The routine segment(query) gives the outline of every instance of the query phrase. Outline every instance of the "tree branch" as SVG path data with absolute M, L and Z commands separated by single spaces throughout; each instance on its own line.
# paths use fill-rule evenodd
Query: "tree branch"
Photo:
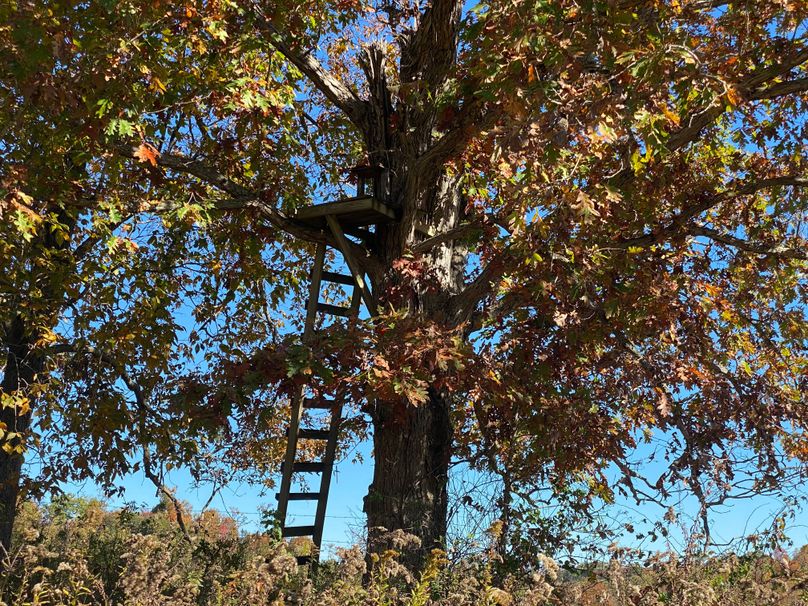
M 725 245 L 749 252 L 761 255 L 772 255 L 786 259 L 797 259 L 804 260 L 808 259 L 808 254 L 804 245 L 802 248 L 791 248 L 780 245 L 781 246 L 770 247 L 753 243 L 702 225 L 694 225 L 687 228 L 688 233 L 698 236 L 703 236 Z
M 451 313 L 457 325 L 471 320 L 478 303 L 491 293 L 494 285 L 499 279 L 506 266 L 500 258 L 487 264 L 480 272 L 477 277 L 458 294 L 450 300 Z M 472 331 L 478 327 L 471 327 Z
M 96 245 L 100 243 L 103 238 L 103 236 L 97 234 L 89 236 L 76 247 L 73 252 L 73 257 L 78 261 L 82 260 Z M 110 233 L 113 232 L 127 221 L 132 218 L 132 215 L 127 215 L 109 227 Z
M 411 247 L 412 252 L 418 254 L 427 252 L 440 245 L 458 239 L 462 239 L 473 234 L 481 231 L 481 227 L 470 223 L 465 223 L 449 230 L 431 237 Z
M 307 77 L 312 84 L 330 101 L 346 115 L 360 130 L 364 131 L 367 121 L 367 109 L 366 104 L 355 92 L 326 70 L 312 55 L 310 51 L 300 54 L 294 51 L 288 42 L 287 37 L 276 28 L 260 6 L 258 0 L 253 0 L 252 6 L 259 30 L 266 35 L 269 42 Z
M 780 63 L 754 71 L 750 74 L 737 85 L 737 90 L 744 100 L 755 100 L 768 99 L 803 90 L 805 85 L 801 80 L 796 80 L 788 85 L 778 84 L 766 89 L 761 89 L 762 85 L 787 73 L 795 67 L 800 65 L 808 60 L 808 49 L 802 49 Z M 718 99 L 714 99 L 711 104 L 694 113 L 687 119 L 683 121 L 684 126 L 670 136 L 666 142 L 665 147 L 669 153 L 675 152 L 698 138 L 704 128 L 713 122 L 726 111 L 723 103 L 718 103 Z M 618 183 L 625 182 L 629 180 L 633 172 L 629 169 L 620 172 L 616 178 Z
M 158 166 L 194 176 L 208 184 L 228 194 L 237 201 L 244 202 L 254 200 L 259 197 L 256 193 L 227 177 L 209 164 L 178 154 L 160 154 L 155 151 L 155 156 L 154 160 Z M 133 146 L 121 144 L 113 146 L 115 150 L 125 157 L 137 159 L 140 146 Z
M 469 99 L 462 106 L 453 126 L 427 149 L 418 159 L 418 167 L 423 168 L 436 165 L 442 165 L 445 160 L 459 154 L 471 139 L 486 129 L 492 127 L 496 120 L 496 111 L 486 111 L 486 104 L 484 100 L 478 97 Z
M 698 204 L 683 208 L 681 212 L 671 218 L 666 225 L 659 228 L 652 232 L 633 238 L 623 239 L 614 244 L 618 248 L 641 247 L 660 243 L 675 234 L 690 228 L 688 224 L 690 220 L 720 203 L 746 195 L 750 195 L 767 188 L 779 186 L 790 186 L 801 187 L 808 186 L 808 178 L 800 176 L 782 176 L 757 180 L 735 188 L 731 187 L 724 191 L 717 194 Z
M 683 7 L 684 10 L 714 10 L 718 8 L 721 8 L 731 3 L 731 0 L 698 0 L 691 3 L 685 4 Z
M 650 233 L 608 244 L 610 248 L 627 249 L 631 247 L 642 247 L 657 244 L 683 231 L 691 232 L 700 227 L 691 225 L 691 220 L 700 214 L 720 203 L 756 192 L 770 187 L 783 186 L 808 187 L 808 178 L 788 175 L 763 179 L 728 188 L 705 201 L 686 208 L 676 215 L 664 226 Z M 458 324 L 471 320 L 470 330 L 480 329 L 482 319 L 475 314 L 475 307 L 490 294 L 505 266 L 500 257 L 488 264 L 470 284 L 451 300 L 452 314 Z M 778 254 L 786 258 L 804 259 L 807 255 L 803 251 L 792 249 L 767 249 L 736 239 L 735 245 L 743 243 L 747 250 L 761 254 Z M 519 297 L 506 295 L 498 301 L 493 311 L 500 313 L 512 310 L 518 303 Z M 725 243 L 729 243 L 731 236 L 727 236 Z
M 808 78 L 802 78 L 780 83 L 761 89 L 756 90 L 749 94 L 747 98 L 751 100 L 761 100 L 770 99 L 783 96 L 790 94 L 808 91 Z
M 407 45 L 402 49 L 401 68 L 401 82 L 409 82 L 420 79 L 428 90 L 435 91 L 443 84 L 456 58 L 458 28 L 463 2 L 459 0 L 432 0 L 431 4 L 424 12 L 419 26 Z
M 110 356 L 104 352 L 92 346 L 77 348 L 71 345 L 64 345 L 51 348 L 55 352 L 64 353 L 68 352 L 91 355 L 113 370 L 134 396 L 138 412 L 137 420 L 130 418 L 133 423 L 137 423 L 141 439 L 148 435 L 146 424 L 147 415 L 150 408 L 147 397 L 140 385 L 129 373 L 126 368 L 121 366 Z M 175 511 L 178 525 L 186 542 L 193 545 L 193 539 L 183 519 L 183 508 L 181 503 L 153 469 L 151 454 L 148 444 L 142 443 L 140 445 L 143 451 L 142 461 L 144 474 L 160 493 L 168 499 Z
M 216 203 L 216 208 L 223 210 L 235 210 L 249 208 L 255 209 L 265 220 L 280 230 L 303 241 L 314 242 L 325 242 L 331 246 L 337 247 L 337 242 L 329 232 L 309 227 L 295 221 L 269 204 L 261 194 L 241 185 L 229 178 L 207 163 L 177 154 L 160 154 L 155 157 L 155 161 L 158 166 L 181 173 L 190 175 L 229 195 L 229 199 L 222 200 Z M 352 254 L 363 267 L 378 270 L 376 260 L 370 256 L 368 249 L 353 242 L 348 242 Z M 124 157 L 135 158 L 140 146 L 118 145 L 114 149 Z

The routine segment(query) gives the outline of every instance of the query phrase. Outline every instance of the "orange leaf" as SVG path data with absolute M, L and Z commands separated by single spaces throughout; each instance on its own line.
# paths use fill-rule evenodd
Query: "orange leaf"
M 157 149 L 146 143 L 142 143 L 134 152 L 134 156 L 142 162 L 151 164 L 153 166 L 157 167 L 157 159 L 160 155 Z

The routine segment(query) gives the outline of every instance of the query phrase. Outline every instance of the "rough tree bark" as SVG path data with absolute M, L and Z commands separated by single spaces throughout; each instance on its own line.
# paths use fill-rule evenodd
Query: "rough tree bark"
M 405 564 L 417 569 L 431 549 L 443 546 L 446 534 L 448 498 L 447 485 L 453 431 L 450 419 L 449 403 L 444 394 L 430 389 L 428 402 L 422 406 L 403 408 L 383 403 L 377 403 L 374 418 L 374 474 L 364 508 L 367 518 L 369 548 L 374 552 L 396 547 L 387 530 L 401 530 L 419 538 L 420 544 L 406 546 L 402 556 Z
M 400 222 L 379 228 L 369 248 L 375 259 L 376 274 L 370 276 L 376 298 L 383 292 L 395 260 L 419 240 L 418 225 L 427 225 L 437 233 L 454 228 L 460 219 L 463 205 L 457 181 L 447 175 L 442 162 L 423 163 L 423 154 L 434 145 L 436 109 L 429 103 L 417 107 L 393 102 L 386 78 L 386 55 L 380 47 L 371 44 L 364 49 L 360 63 L 368 84 L 369 99 L 357 105 L 349 96 L 337 90 L 329 96 L 336 99 L 363 134 L 369 163 L 385 167 L 389 176 L 388 203 L 399 209 Z M 447 395 L 431 388 L 428 401 L 419 407 L 396 402 L 373 402 L 370 408 L 374 432 L 374 477 L 365 501 L 369 552 L 378 552 L 393 546 L 384 531 L 402 530 L 420 539 L 420 545 L 403 552 L 403 561 L 417 571 L 431 549 L 445 545 L 448 501 L 447 489 L 453 432 Z M 400 83 L 417 83 L 435 92 L 443 86 L 455 60 L 457 31 L 461 5 L 458 0 L 435 0 L 424 14 L 418 28 L 404 41 L 399 66 Z M 449 240 L 425 255 L 440 285 L 438 292 L 417 293 L 406 304 L 410 312 L 423 320 L 450 327 L 452 319 L 448 317 L 448 299 L 462 285 L 465 257 Z M 397 113 L 393 128 L 392 112 Z

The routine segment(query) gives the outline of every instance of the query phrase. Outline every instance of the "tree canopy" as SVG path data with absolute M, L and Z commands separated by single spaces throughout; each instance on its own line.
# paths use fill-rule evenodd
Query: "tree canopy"
M 781 490 L 808 458 L 805 355 L 807 9 L 801 2 L 738 0 L 523 0 L 466 6 L 459 0 L 299 2 L 222 1 L 20 3 L 3 9 L 2 134 L 2 323 L 8 355 L 3 390 L 7 457 L 33 444 L 27 421 L 31 407 L 42 448 L 77 453 L 55 474 L 96 473 L 111 484 L 129 469 L 133 448 L 156 448 L 164 459 L 190 465 L 212 440 L 225 445 L 228 464 L 268 475 L 281 452 L 288 393 L 296 382 L 352 395 L 352 435 L 373 434 L 377 473 L 365 506 L 371 527 L 404 528 L 431 544 L 445 534 L 446 479 L 450 462 L 459 458 L 500 474 L 508 487 L 503 506 L 545 488 L 583 508 L 620 492 L 663 503 L 683 485 L 699 499 L 706 524 L 708 508 L 748 494 Z M 312 347 L 297 341 L 312 245 L 332 237 L 291 220 L 294 209 L 346 194 L 345 168 L 364 163 L 381 166 L 390 174 L 389 199 L 400 219 L 349 245 L 369 279 L 380 314 L 369 322 L 328 329 Z M 641 459 L 652 449 L 665 471 L 650 478 Z M 19 381 L 15 360 L 34 360 L 29 380 Z

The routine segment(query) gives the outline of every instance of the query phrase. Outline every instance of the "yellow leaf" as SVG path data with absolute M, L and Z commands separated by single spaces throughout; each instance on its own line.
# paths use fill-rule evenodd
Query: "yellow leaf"
M 731 106 L 736 107 L 740 105 L 743 100 L 743 98 L 736 88 L 729 86 L 726 92 L 726 98 L 728 102 Z
M 149 89 L 153 91 L 161 94 L 166 91 L 166 87 L 159 78 L 153 77 L 149 85 Z
M 663 105 L 662 110 L 663 113 L 669 121 L 679 127 L 680 122 L 680 118 L 678 114 L 674 112 L 667 107 Z

